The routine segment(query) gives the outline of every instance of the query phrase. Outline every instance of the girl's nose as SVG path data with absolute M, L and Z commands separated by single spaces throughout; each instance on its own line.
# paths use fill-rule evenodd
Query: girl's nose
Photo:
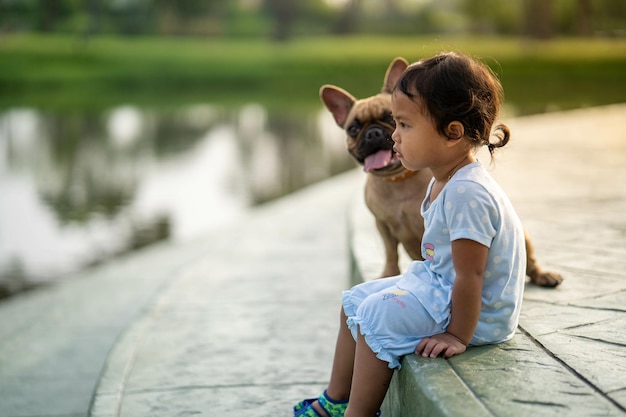
M 391 138 L 396 144 L 399 140 L 399 135 L 396 133 L 398 132 L 396 128 L 392 133 Z

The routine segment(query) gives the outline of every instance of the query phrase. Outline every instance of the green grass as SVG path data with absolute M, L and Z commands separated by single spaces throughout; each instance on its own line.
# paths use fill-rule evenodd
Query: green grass
M 384 71 L 393 57 L 402 56 L 411 61 L 445 50 L 460 50 L 482 58 L 501 76 L 508 102 L 524 113 L 542 112 L 548 107 L 569 108 L 622 102 L 626 101 L 626 40 L 584 40 L 568 39 L 537 43 L 512 38 L 408 37 L 400 38 L 374 37 L 322 38 L 301 39 L 280 45 L 263 40 L 144 38 L 94 38 L 86 41 L 70 36 L 4 35 L 0 39 L 0 107 L 29 106 L 52 108 L 101 108 L 122 103 L 159 107 L 201 102 L 235 105 L 252 101 L 271 106 L 290 108 L 319 106 L 318 91 L 321 84 L 330 83 L 344 87 L 358 97 L 372 94 L 380 89 Z

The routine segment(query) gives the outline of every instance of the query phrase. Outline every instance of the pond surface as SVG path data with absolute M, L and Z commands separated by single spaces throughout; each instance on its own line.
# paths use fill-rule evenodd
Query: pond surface
M 60 279 L 89 266 L 161 240 L 184 241 L 210 233 L 211 229 L 234 220 L 250 207 L 355 167 L 346 151 L 342 132 L 323 108 L 306 114 L 273 113 L 255 103 L 228 110 L 207 104 L 160 112 L 126 105 L 94 113 L 42 111 L 30 108 L 18 108 L 0 112 L 0 298 L 38 283 Z

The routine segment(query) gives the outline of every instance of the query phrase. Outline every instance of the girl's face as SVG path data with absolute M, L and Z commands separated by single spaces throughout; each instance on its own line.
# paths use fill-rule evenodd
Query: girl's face
M 439 133 L 433 121 L 422 106 L 419 99 L 414 100 L 397 90 L 392 94 L 392 112 L 396 125 L 392 138 L 395 143 L 394 149 L 403 165 L 410 170 L 417 170 L 427 168 L 433 168 L 444 163 L 448 148 L 445 146 L 448 139 Z

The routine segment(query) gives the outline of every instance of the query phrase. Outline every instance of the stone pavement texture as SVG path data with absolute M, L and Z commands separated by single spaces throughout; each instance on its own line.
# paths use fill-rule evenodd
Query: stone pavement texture
M 25 293 L 0 303 L 0 417 L 149 416 L 289 416 L 294 403 L 305 397 L 318 394 L 327 380 L 338 326 L 341 290 L 347 286 L 348 267 L 346 208 L 358 191 L 360 172 L 353 171 L 256 209 L 242 220 L 195 242 L 183 245 L 161 245 L 66 280 L 55 285 Z
M 362 192 L 363 174 L 355 170 L 256 209 L 235 224 L 228 225 L 193 243 L 160 245 L 91 270 L 54 285 L 27 292 L 0 303 L 0 417 L 77 417 L 242 416 L 290 416 L 293 404 L 303 398 L 317 395 L 328 379 L 337 328 L 341 290 L 349 285 L 347 210 Z M 521 332 L 508 349 L 519 352 L 539 350 L 553 355 L 544 369 L 565 368 L 569 376 L 555 385 L 550 372 L 543 373 L 544 385 L 526 390 L 556 404 L 553 415 L 624 415 L 626 405 L 626 165 L 625 105 L 599 108 L 507 120 L 514 134 L 511 144 L 498 153 L 494 174 L 510 195 L 534 241 L 539 259 L 545 266 L 563 273 L 567 280 L 554 291 L 527 286 Z M 490 400 L 477 408 L 477 415 L 506 415 L 512 393 L 502 389 L 506 380 L 534 377 L 524 369 L 542 369 L 522 362 L 492 370 L 489 352 L 470 350 L 464 363 L 474 362 L 485 368 L 483 391 L 471 393 Z M 443 402 L 462 409 L 458 397 L 449 394 Z M 473 379 L 475 366 L 464 376 L 461 361 L 455 375 Z M 576 400 L 572 406 L 559 404 L 562 393 Z M 372 243 L 372 264 L 383 255 Z M 361 265 L 364 273 L 379 269 L 374 265 Z M 589 401 L 601 408 L 585 408 Z M 434 366 L 452 361 L 435 360 Z M 437 368 L 422 367 L 425 374 Z

